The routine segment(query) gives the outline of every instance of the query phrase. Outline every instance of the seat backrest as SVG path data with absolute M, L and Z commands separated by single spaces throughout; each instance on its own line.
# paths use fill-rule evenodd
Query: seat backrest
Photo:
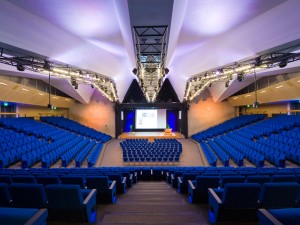
M 261 185 L 257 183 L 227 183 L 224 188 L 224 192 L 223 194 L 222 201 L 225 207 L 234 208 L 253 208 L 257 207 L 258 199 L 261 189 Z
M 35 176 L 27 175 L 15 175 L 12 177 L 13 183 L 36 183 L 36 181 Z
M 0 175 L 0 182 L 3 183 L 11 184 L 12 183 L 12 179 L 11 175 Z
M 219 187 L 219 176 L 197 176 L 196 181 L 196 189 L 203 193 L 208 193 L 208 188 L 215 188 Z
M 300 185 L 295 182 L 276 182 L 272 183 L 267 183 L 263 184 L 261 192 L 259 198 L 259 202 L 262 207 L 267 208 L 283 208 L 294 207 L 298 194 L 300 190 Z
M 47 203 L 47 199 L 44 188 L 42 184 L 38 184 L 14 183 L 9 186 L 9 188 L 13 201 L 13 205 L 14 207 L 25 208 L 44 208 Z
M 250 175 L 252 176 L 248 176 L 246 179 L 246 182 L 249 183 L 258 183 L 262 185 L 263 184 L 269 182 L 271 182 L 271 176 L 267 175 Z
M 59 176 L 49 175 L 40 175 L 36 177 L 37 183 L 42 184 L 45 186 L 51 184 L 58 184 L 60 183 L 60 179 Z
M 83 200 L 80 187 L 79 185 L 75 185 L 65 184 L 64 185 L 60 184 L 50 184 L 45 187 L 46 193 L 48 200 L 48 208 L 57 209 L 80 209 L 82 208 Z
M 243 176 L 238 176 L 234 175 L 232 176 L 222 176 L 220 180 L 220 186 L 223 187 L 228 183 L 244 183 L 245 181 L 245 177 Z
M 296 175 L 273 175 L 272 178 L 272 182 L 297 182 L 298 178 Z
M 109 181 L 107 176 L 87 176 L 86 179 L 86 184 L 88 189 L 97 189 L 97 192 L 100 193 L 106 193 L 108 191 L 109 187 Z
M 11 196 L 8 186 L 8 184 L 6 183 L 0 183 L 0 207 L 5 207 L 9 206 L 10 203 L 12 199 Z
M 68 175 L 66 176 L 62 176 L 60 179 L 62 184 L 74 184 L 78 185 L 83 189 L 85 187 L 84 180 L 83 176 L 77 175 Z

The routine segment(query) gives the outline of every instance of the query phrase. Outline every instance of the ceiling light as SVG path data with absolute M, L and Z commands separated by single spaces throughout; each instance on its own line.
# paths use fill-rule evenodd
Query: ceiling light
M 296 82 L 300 83 L 300 80 L 299 80 Z
M 250 97 L 252 95 L 250 94 L 249 94 L 244 97 Z
M 23 88 L 20 90 L 25 91 L 30 91 L 27 89 Z
M 53 99 L 58 99 L 58 97 L 54 96 L 53 95 Z
M 48 70 L 52 69 L 50 67 L 50 66 L 49 62 L 45 60 L 45 62 L 43 66 L 43 69 Z
M 169 69 L 167 68 L 165 68 L 165 74 L 168 74 L 169 73 Z
M 287 66 L 287 61 L 285 60 L 283 60 L 278 64 L 280 68 L 283 68 Z
M 0 85 L 7 86 L 7 84 L 2 82 L 0 82 Z
M 136 76 L 137 72 L 137 69 L 135 67 L 132 71 L 134 75 L 135 74 Z
M 259 93 L 265 93 L 267 91 L 265 90 L 264 90 Z
M 21 64 L 17 64 L 16 68 L 17 68 L 18 71 L 24 71 L 25 69 L 25 67 Z
M 243 73 L 239 73 L 237 77 L 237 80 L 240 82 L 242 82 L 244 78 L 244 77 Z
M 238 97 L 234 97 L 233 99 L 238 99 Z
M 284 87 L 281 85 L 279 86 L 277 86 L 276 89 Z
M 37 93 L 42 96 L 45 94 L 41 93 Z
M 69 99 L 65 98 L 65 101 L 71 101 Z

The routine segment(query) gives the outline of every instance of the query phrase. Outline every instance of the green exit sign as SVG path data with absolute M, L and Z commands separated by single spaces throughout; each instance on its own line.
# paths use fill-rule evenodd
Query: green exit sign
M 4 102 L 3 104 L 6 108 L 8 106 L 8 102 Z

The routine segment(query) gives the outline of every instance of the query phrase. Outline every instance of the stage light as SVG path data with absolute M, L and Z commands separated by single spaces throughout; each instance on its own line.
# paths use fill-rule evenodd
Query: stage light
M 243 73 L 239 73 L 237 77 L 237 80 L 240 82 L 242 82 L 244 78 L 244 77 Z
M 25 69 L 25 67 L 21 64 L 17 64 L 16 68 L 17 68 L 18 71 L 24 71 Z
M 165 68 L 165 74 L 168 74 L 169 73 L 169 69 L 167 68 Z
M 229 81 L 230 80 L 226 81 L 225 86 L 226 88 L 229 87 Z
M 221 75 L 219 74 L 223 73 L 223 69 L 217 69 L 216 71 L 216 75 Z
M 91 83 L 91 88 L 94 89 L 94 85 L 92 84 Z
M 50 67 L 50 66 L 49 62 L 45 60 L 43 67 L 43 69 L 48 70 L 52 69 Z
M 282 60 L 279 64 L 279 67 L 282 68 L 286 67 L 287 65 L 287 61 L 286 60 Z
M 257 67 L 261 66 L 262 62 L 260 57 L 256 57 L 258 58 L 255 58 L 255 63 L 253 64 Z
M 136 76 L 137 72 L 137 69 L 135 67 L 132 71 L 134 75 L 135 74 Z

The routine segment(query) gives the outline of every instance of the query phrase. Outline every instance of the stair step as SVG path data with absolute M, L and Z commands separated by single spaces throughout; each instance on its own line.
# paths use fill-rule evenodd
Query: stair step
M 125 212 L 127 213 L 117 213 L 105 214 L 103 219 L 102 222 L 107 223 L 119 223 L 134 224 L 138 223 L 151 224 L 155 224 L 159 223 L 163 224 L 168 223 L 176 224 L 180 223 L 184 224 L 191 223 L 198 223 L 202 221 L 206 221 L 200 214 L 194 213 L 179 213 L 181 212 L 173 213 L 131 213 Z

